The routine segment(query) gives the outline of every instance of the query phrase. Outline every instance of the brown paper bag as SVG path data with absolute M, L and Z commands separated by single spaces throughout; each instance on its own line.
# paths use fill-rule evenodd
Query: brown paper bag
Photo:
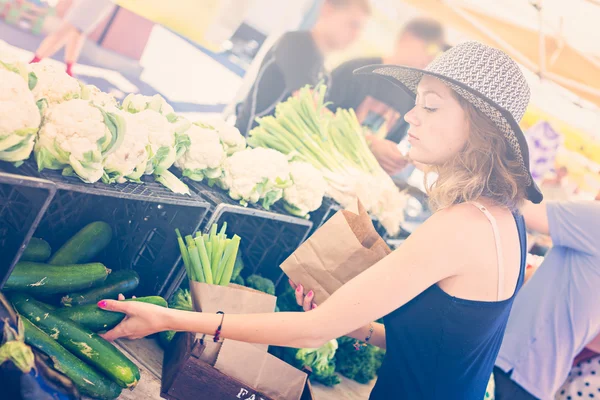
M 211 313 L 215 313 L 219 311 L 229 314 L 266 313 L 274 312 L 276 304 L 276 297 L 250 288 L 234 284 L 228 286 L 210 285 L 209 284 L 190 281 L 190 291 L 195 311 Z
M 274 399 L 297 400 L 301 398 L 307 379 L 307 374 L 266 352 L 260 350 L 247 343 L 224 340 L 214 367 L 224 374 L 233 377 L 241 382 Z
M 314 300 L 317 304 L 321 303 L 344 284 L 391 253 L 391 250 L 376 231 L 363 205 L 358 201 L 357 212 L 346 210 L 339 211 L 323 225 L 311 236 L 291 255 L 284 261 L 281 267 L 286 274 L 293 282 L 311 290 L 315 293 Z
M 190 291 L 194 308 L 195 310 L 200 312 L 215 313 L 220 310 L 226 314 L 237 314 L 270 313 L 275 311 L 277 297 L 249 288 L 234 284 L 227 286 L 212 285 L 193 281 L 189 281 Z M 213 336 L 207 335 L 197 335 L 197 338 L 204 340 L 206 347 L 200 358 L 204 362 L 214 365 L 221 347 L 221 343 L 214 343 Z M 268 345 L 258 344 L 251 344 L 255 347 L 264 352 L 268 352 Z

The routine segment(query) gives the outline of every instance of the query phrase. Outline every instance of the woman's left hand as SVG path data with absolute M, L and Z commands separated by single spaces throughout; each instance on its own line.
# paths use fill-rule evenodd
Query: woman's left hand
M 111 330 L 101 335 L 104 339 L 112 341 L 119 338 L 137 339 L 168 329 L 165 325 L 167 318 L 168 310 L 169 309 L 151 304 L 133 301 L 128 302 L 112 300 L 103 300 L 98 303 L 98 307 L 105 310 L 124 313 L 126 316 L 121 323 Z M 121 294 L 118 299 L 122 300 L 124 298 Z

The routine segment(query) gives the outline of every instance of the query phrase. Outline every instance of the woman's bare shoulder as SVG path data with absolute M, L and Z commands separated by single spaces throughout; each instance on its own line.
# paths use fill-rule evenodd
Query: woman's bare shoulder
M 437 240 L 440 245 L 451 247 L 455 246 L 459 249 L 470 248 L 482 237 L 481 233 L 489 232 L 490 227 L 489 222 L 485 215 L 473 204 L 465 203 L 461 203 L 445 208 L 434 213 L 420 228 L 415 231 L 417 238 L 424 241 L 433 240 Z

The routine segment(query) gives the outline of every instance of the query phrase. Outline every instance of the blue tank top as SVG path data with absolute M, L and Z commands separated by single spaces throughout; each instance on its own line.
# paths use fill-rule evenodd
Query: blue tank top
M 501 344 L 514 298 L 523 283 L 527 252 L 525 223 L 522 216 L 515 215 L 521 248 L 521 262 L 520 273 L 515 291 L 512 297 L 503 301 L 490 302 L 474 301 L 457 298 L 446 293 L 436 284 L 430 287 L 419 295 L 384 318 L 387 351 L 375 386 L 370 396 L 370 400 L 396 399 L 423 400 L 482 400 Z

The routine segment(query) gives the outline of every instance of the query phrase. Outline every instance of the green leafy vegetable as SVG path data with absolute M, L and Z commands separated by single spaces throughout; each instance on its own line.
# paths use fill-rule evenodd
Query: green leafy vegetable
M 336 365 L 336 370 L 342 375 L 359 383 L 366 384 L 375 378 L 380 367 L 385 351 L 372 345 L 367 345 L 357 352 L 354 346 L 355 340 L 348 337 L 343 337 L 338 339 L 339 347 L 337 352 L 335 361 Z
M 28 86 L 30 90 L 33 90 L 37 84 L 38 80 L 37 76 L 34 72 L 30 72 L 28 75 Z
M 245 281 L 247 287 L 266 293 L 266 294 L 275 295 L 275 285 L 271 280 L 258 275 L 250 275 Z

